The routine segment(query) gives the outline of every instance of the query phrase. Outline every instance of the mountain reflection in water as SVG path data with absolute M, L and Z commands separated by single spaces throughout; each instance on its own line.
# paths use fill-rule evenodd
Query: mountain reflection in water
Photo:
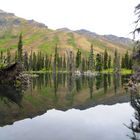
M 125 75 L 113 74 L 115 75 L 107 74 L 100 74 L 95 77 L 72 77 L 71 75 L 59 73 L 55 75 L 49 74 L 40 74 L 39 77 L 33 79 L 30 87 L 24 92 L 20 89 L 12 88 L 14 87 L 2 86 L 0 88 L 0 126 L 3 126 L 7 124 L 11 124 L 16 121 L 21 120 L 25 118 L 32 118 L 38 115 L 44 114 L 48 110 L 55 108 L 61 110 L 67 110 L 72 108 L 76 108 L 82 110 L 95 106 L 99 104 L 106 104 L 111 105 L 117 103 L 129 102 L 129 96 L 124 88 L 124 85 L 127 81 L 129 75 Z

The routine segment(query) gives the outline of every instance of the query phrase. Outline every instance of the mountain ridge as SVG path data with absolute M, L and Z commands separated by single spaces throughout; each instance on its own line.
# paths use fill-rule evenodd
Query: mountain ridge
M 83 35 L 95 38 L 101 38 L 105 39 L 114 43 L 118 43 L 124 45 L 131 45 L 133 43 L 132 39 L 124 37 L 120 37 L 115 35 L 109 34 L 104 35 L 100 35 L 94 32 L 92 32 L 88 30 L 84 29 L 79 29 L 81 30 L 76 30 L 75 32 L 80 34 Z
M 120 49 L 122 54 L 128 49 L 130 49 L 127 44 L 119 44 L 115 42 L 115 43 L 104 36 L 99 35 L 95 33 L 88 31 L 87 35 L 86 33 L 84 32 L 88 30 L 82 29 L 82 32 L 78 31 L 73 31 L 67 28 L 67 27 L 55 30 L 49 29 L 47 25 L 38 22 L 33 20 L 26 20 L 26 19 L 15 16 L 15 14 L 11 13 L 3 12 L 5 11 L 0 10 L 0 50 L 4 50 L 8 48 L 15 49 L 17 48 L 18 37 L 21 31 L 23 35 L 23 39 L 24 49 L 29 52 L 34 51 L 41 51 L 49 53 L 47 54 L 52 54 L 56 45 L 57 44 L 61 53 L 65 53 L 66 50 L 72 50 L 75 52 L 79 49 L 86 55 L 87 55 L 90 49 L 91 44 L 93 44 L 95 53 L 103 53 L 104 49 L 108 49 L 109 53 L 113 54 L 115 49 Z

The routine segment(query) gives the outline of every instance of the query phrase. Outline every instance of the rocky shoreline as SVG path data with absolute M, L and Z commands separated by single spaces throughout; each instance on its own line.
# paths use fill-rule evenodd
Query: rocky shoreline
M 18 87 L 26 87 L 30 84 L 31 80 L 31 76 L 30 75 L 23 72 L 23 68 L 22 64 L 21 64 L 17 62 L 0 70 L 0 84 L 2 85 L 6 85 Z

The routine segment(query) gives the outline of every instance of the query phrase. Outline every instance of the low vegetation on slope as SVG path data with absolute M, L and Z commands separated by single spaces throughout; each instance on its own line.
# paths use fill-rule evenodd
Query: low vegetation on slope
M 17 47 L 18 37 L 21 32 L 22 32 L 23 36 L 23 40 L 24 48 L 27 52 L 35 51 L 35 52 L 39 50 L 45 52 L 49 54 L 52 54 L 57 43 L 59 51 L 62 53 L 67 50 L 72 50 L 75 52 L 79 49 L 86 54 L 88 54 L 92 42 L 95 52 L 96 53 L 102 53 L 106 48 L 108 51 L 110 55 L 114 54 L 114 49 L 118 49 L 121 54 L 124 54 L 128 48 L 128 45 L 124 46 L 116 43 L 113 43 L 107 40 L 99 38 L 90 38 L 72 31 L 70 30 L 64 31 L 66 30 L 54 30 L 48 29 L 48 27 L 41 23 L 36 22 L 33 20 L 27 20 L 17 17 L 13 14 L 4 12 L 0 12 L 0 50 L 5 50 L 8 48 L 14 49 Z

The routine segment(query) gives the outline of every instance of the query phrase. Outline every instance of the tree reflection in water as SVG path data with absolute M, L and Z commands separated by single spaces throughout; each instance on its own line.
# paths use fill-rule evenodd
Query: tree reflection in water
M 13 86 L 2 85 L 1 87 L 0 85 L 0 98 L 5 104 L 9 105 L 9 102 L 17 104 L 19 107 L 23 107 L 21 106 L 21 102 L 23 97 L 23 93 L 21 88 L 17 88 Z
M 101 88 L 102 86 L 103 79 L 103 75 L 102 74 L 98 74 L 96 77 L 96 88 L 97 90 Z
M 88 80 L 89 91 L 90 95 L 90 99 L 94 98 L 93 97 L 93 89 L 94 81 L 94 77 L 89 77 Z
M 132 136 L 128 135 L 130 139 L 135 140 L 140 140 L 140 94 L 136 93 L 131 93 L 131 106 L 133 107 L 135 111 L 134 115 L 135 119 L 135 121 L 133 120 L 131 120 L 131 122 L 129 126 L 127 126 L 128 128 L 132 130 L 132 135 L 130 135 Z

